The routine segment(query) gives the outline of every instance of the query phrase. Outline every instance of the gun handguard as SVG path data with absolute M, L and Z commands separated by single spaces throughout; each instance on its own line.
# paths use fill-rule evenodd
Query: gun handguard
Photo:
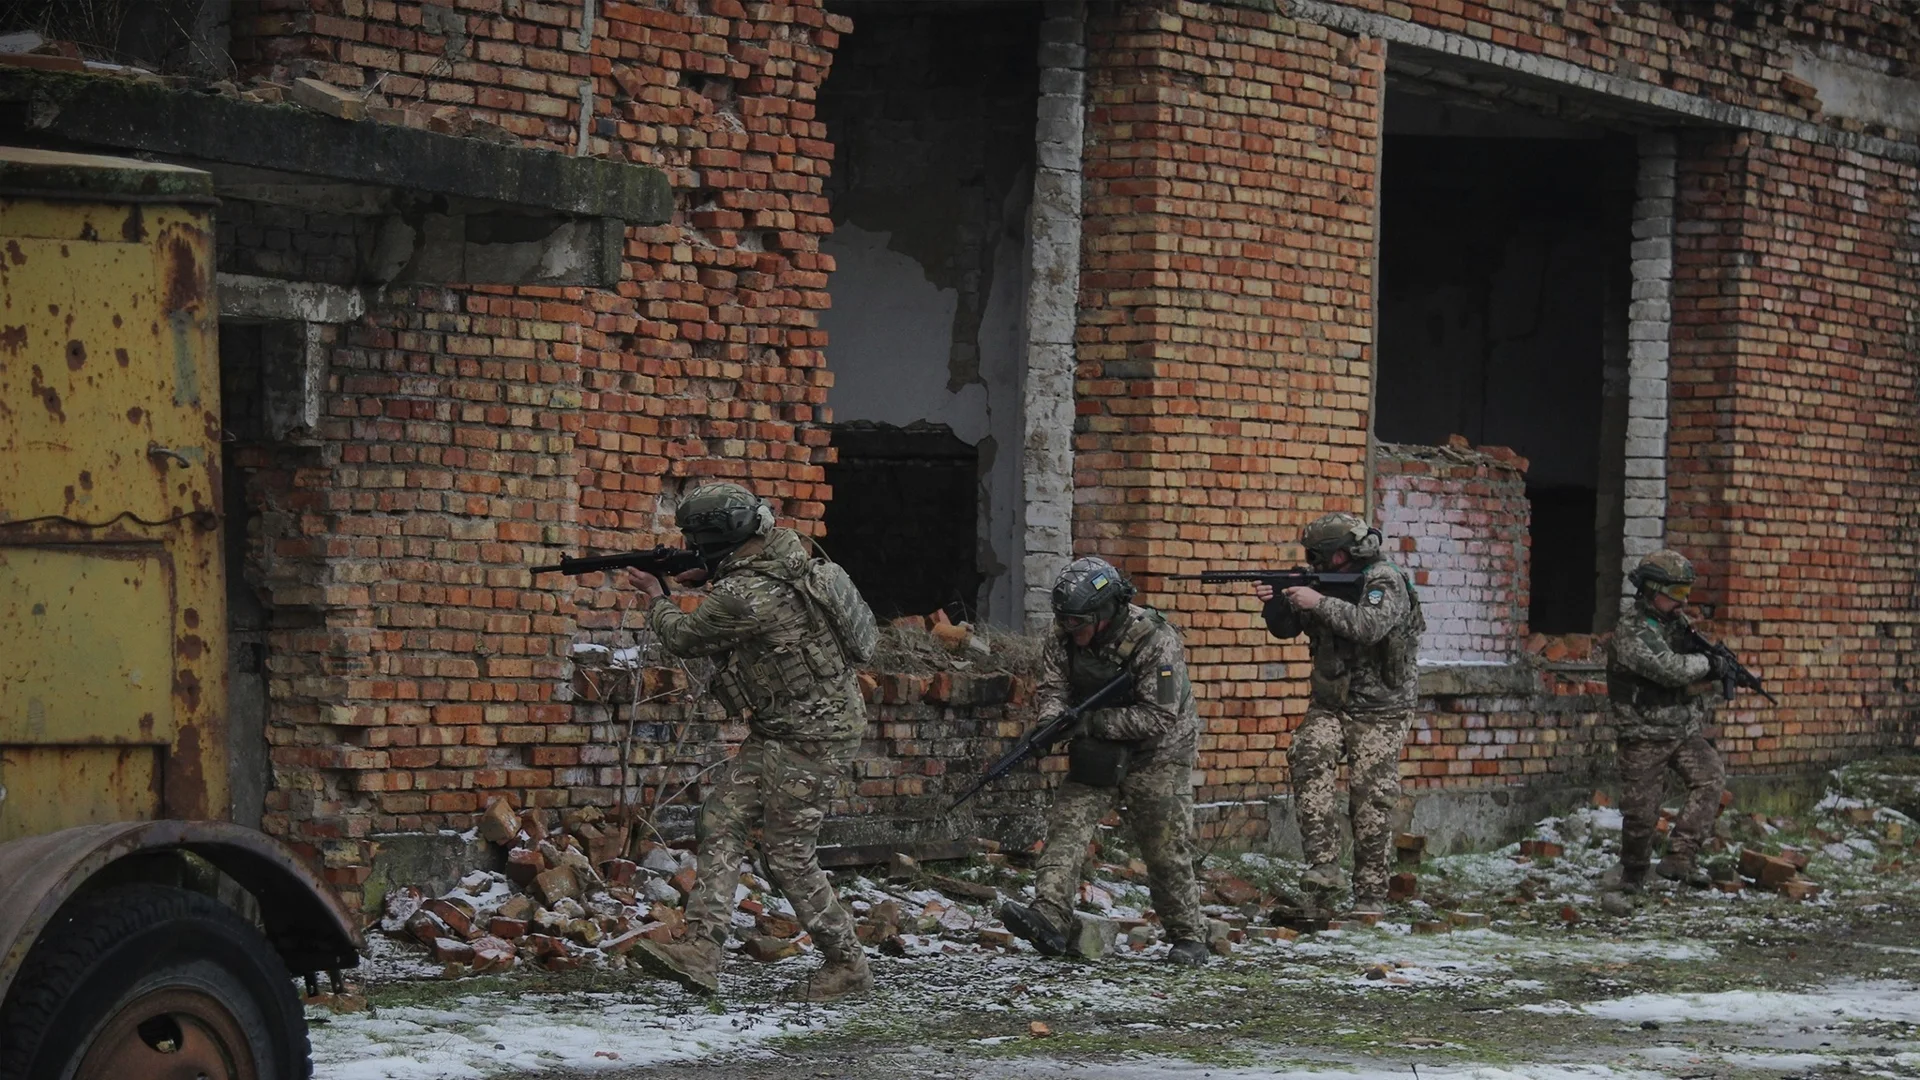
M 1095 691 L 1082 701 L 1026 735 L 1008 752 L 990 766 L 984 775 L 946 807 L 949 813 L 983 789 L 988 784 L 1006 774 L 1021 761 L 1039 751 L 1050 747 L 1066 736 L 1087 713 L 1111 703 L 1133 685 L 1133 672 L 1123 671 L 1107 684 Z
M 559 564 L 532 567 L 533 574 L 556 572 L 569 576 L 627 568 L 653 574 L 666 589 L 670 576 L 706 566 L 697 552 L 658 545 L 649 550 L 615 555 L 563 558 Z
M 1771 704 L 1778 704 L 1777 700 L 1765 690 L 1761 680 L 1741 663 L 1735 654 L 1723 643 L 1713 641 L 1707 638 L 1691 625 L 1686 625 L 1684 631 L 1686 644 L 1697 653 L 1720 659 L 1726 673 L 1721 678 L 1723 696 L 1729 702 L 1733 701 L 1737 689 L 1749 689 L 1759 694 Z
M 1277 591 L 1298 586 L 1312 587 L 1325 594 L 1348 600 L 1357 600 L 1364 575 L 1356 572 L 1317 571 L 1307 568 L 1290 569 L 1218 570 L 1203 571 L 1197 574 L 1170 574 L 1168 580 L 1196 580 L 1205 585 L 1217 585 L 1247 582 L 1268 584 Z

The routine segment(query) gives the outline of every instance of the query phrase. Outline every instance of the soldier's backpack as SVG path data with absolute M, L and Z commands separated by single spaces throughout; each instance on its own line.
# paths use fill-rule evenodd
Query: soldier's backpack
M 871 662 L 877 644 L 878 634 L 877 619 L 844 569 L 824 556 L 809 559 L 807 567 L 795 583 L 799 592 L 822 614 L 840 648 L 843 657 L 850 666 Z

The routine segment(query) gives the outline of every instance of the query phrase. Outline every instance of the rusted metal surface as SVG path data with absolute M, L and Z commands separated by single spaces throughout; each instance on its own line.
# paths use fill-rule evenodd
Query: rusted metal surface
M 85 884 L 118 861 L 149 853 L 177 849 L 196 853 L 257 896 L 267 937 L 296 975 L 355 966 L 362 937 L 342 907 L 316 875 L 283 846 L 254 830 L 224 822 L 154 821 L 85 826 L 0 844 L 0 1003 L 27 953 L 64 903 Z
M 219 408 L 212 236 L 204 173 L 119 159 L 0 148 L 0 439 L 0 638 L 11 645 L 0 653 L 0 785 L 15 793 L 0 800 L 0 840 L 113 816 L 223 817 L 227 808 L 225 602 L 219 533 Z M 22 793 L 54 790 L 70 797 L 24 810 Z
M 74 1075 L 75 1080 L 126 1080 L 131 1077 L 193 1077 L 199 1080 L 258 1080 L 261 1074 L 244 1031 L 230 1007 L 215 996 L 196 989 L 170 988 L 142 995 L 118 1011 L 103 1026 Z

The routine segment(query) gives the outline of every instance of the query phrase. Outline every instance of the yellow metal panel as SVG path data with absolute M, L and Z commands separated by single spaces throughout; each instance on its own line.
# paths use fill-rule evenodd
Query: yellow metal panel
M 25 790 L 47 793 L 32 829 L 151 816 L 215 818 L 227 813 L 225 600 L 219 508 L 220 431 L 210 192 L 204 173 L 132 161 L 0 148 L 0 331 L 0 696 L 0 753 L 7 754 L 11 803 Z
M 217 451 L 218 415 L 207 408 L 217 387 L 218 367 L 196 307 L 167 309 L 158 287 L 176 257 L 185 260 L 189 278 L 197 255 L 182 229 L 171 225 L 162 251 L 146 244 L 9 236 L 0 255 L 0 288 L 6 295 L 0 314 L 0 470 L 0 522 L 56 517 L 98 526 L 123 513 L 138 522 L 156 523 L 216 508 L 208 453 Z M 0 218 L 0 237 L 19 218 L 23 228 L 46 228 L 45 219 L 66 217 L 70 231 L 80 232 L 87 221 L 84 207 L 14 201 Z M 21 208 L 34 205 L 44 212 L 28 216 Z
M 60 548 L 0 547 L 0 625 L 19 646 L 0 652 L 0 744 L 172 743 L 174 730 L 172 697 L 174 618 L 170 577 L 162 548 L 94 544 Z
M 0 843 L 79 825 L 154 819 L 161 811 L 159 761 L 162 751 L 156 747 L 0 747 Z

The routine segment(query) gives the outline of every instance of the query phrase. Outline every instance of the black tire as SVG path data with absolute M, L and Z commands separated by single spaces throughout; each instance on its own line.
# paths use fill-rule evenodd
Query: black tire
M 251 1071 L 239 1064 L 228 1075 L 266 1080 L 308 1080 L 312 1070 L 304 1012 L 286 967 L 259 931 L 224 905 L 201 894 L 167 886 L 138 884 L 112 888 L 70 904 L 39 937 L 0 1008 L 0 1080 L 73 1080 L 91 1051 L 97 1062 L 116 1045 L 137 1056 L 168 1053 L 167 1047 L 213 1048 L 229 1061 L 251 1058 Z M 168 1059 L 156 1056 L 149 1068 L 157 1076 Z M 146 1050 L 127 1037 L 134 1023 Z

